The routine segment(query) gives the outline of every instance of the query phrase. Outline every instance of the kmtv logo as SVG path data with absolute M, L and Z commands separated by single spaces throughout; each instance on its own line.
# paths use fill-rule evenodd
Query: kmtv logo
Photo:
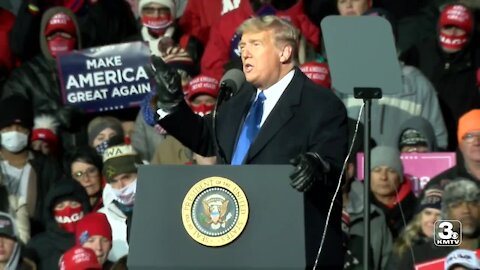
M 434 244 L 437 246 L 459 246 L 462 241 L 462 224 L 457 220 L 437 220 L 434 225 Z

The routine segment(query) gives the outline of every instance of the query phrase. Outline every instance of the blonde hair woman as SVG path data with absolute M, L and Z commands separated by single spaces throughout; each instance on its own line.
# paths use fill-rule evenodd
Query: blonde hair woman
M 391 260 L 395 261 L 405 255 L 412 246 L 423 243 L 430 240 L 433 235 L 434 224 L 440 217 L 441 213 L 442 191 L 438 189 L 428 189 L 424 194 L 417 209 L 417 213 L 414 217 L 398 237 L 393 246 L 393 252 Z M 389 265 L 394 265 L 390 261 Z

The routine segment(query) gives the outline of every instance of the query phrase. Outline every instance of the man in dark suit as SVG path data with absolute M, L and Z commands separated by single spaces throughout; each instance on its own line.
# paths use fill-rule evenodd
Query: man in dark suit
M 290 177 L 292 186 L 305 194 L 306 254 L 307 264 L 314 265 L 330 205 L 339 182 L 339 177 L 347 146 L 347 122 L 346 109 L 340 100 L 330 91 L 314 84 L 299 70 L 297 57 L 299 36 L 298 30 L 289 23 L 275 16 L 255 17 L 245 21 L 240 28 L 242 35 L 239 47 L 246 79 L 238 94 L 226 101 L 220 106 L 216 123 L 219 147 L 225 152 L 222 162 L 233 165 L 246 164 L 287 164 L 291 161 L 295 167 Z M 153 60 L 155 72 L 153 76 L 159 85 L 158 90 L 159 124 L 185 145 L 198 154 L 206 156 L 217 154 L 213 134 L 211 116 L 203 118 L 193 114 L 183 99 L 177 76 L 155 57 Z M 318 262 L 318 269 L 343 269 L 343 250 L 341 246 L 341 203 L 337 195 L 327 228 L 326 238 Z

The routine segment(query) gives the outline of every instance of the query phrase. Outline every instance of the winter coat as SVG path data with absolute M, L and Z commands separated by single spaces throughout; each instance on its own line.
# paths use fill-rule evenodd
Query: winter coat
M 165 139 L 165 135 L 162 135 L 157 132 L 154 127 L 147 124 L 144 119 L 143 112 L 142 114 L 143 109 L 140 110 L 135 121 L 135 128 L 132 135 L 132 139 L 131 143 L 134 148 L 139 154 L 142 159 L 150 162 L 154 156 L 155 150 L 160 143 Z
M 450 247 L 441 247 L 434 245 L 433 240 L 419 245 L 412 246 L 412 252 L 408 252 L 404 252 L 404 253 L 396 265 L 391 264 L 391 270 L 415 270 L 415 265 L 442 258 L 447 256 L 447 255 L 456 248 Z M 412 259 L 412 253 L 415 259 L 415 263 Z
M 239 54 L 236 43 L 239 41 L 240 36 L 236 35 L 237 28 L 247 19 L 255 15 L 250 2 L 245 0 L 241 2 L 238 8 L 224 15 L 214 24 L 210 30 L 210 36 L 203 55 L 201 65 L 201 74 L 220 79 L 224 72 L 224 65 L 233 59 L 239 59 Z M 318 48 L 320 41 L 320 31 L 318 27 L 312 23 L 304 13 L 303 8 L 303 0 L 298 0 L 297 3 L 288 9 L 280 12 L 278 15 L 289 18 L 293 24 L 299 28 L 306 39 L 313 47 Z
M 17 214 L 23 215 L 21 210 L 22 204 L 26 203 L 27 208 L 30 215 L 29 227 L 24 222 L 18 223 L 21 230 L 22 240 L 26 241 L 30 237 L 24 238 L 23 234 L 28 228 L 28 232 L 32 237 L 38 233 L 44 231 L 46 224 L 46 220 L 44 216 L 45 198 L 47 193 L 54 183 L 59 181 L 63 173 L 60 164 L 53 157 L 44 155 L 37 152 L 30 152 L 29 155 L 28 162 L 32 168 L 30 175 L 30 181 L 34 183 L 30 187 L 36 187 L 35 192 L 34 190 L 36 200 L 32 202 L 35 207 L 33 208 L 30 204 L 30 198 L 24 198 L 23 202 L 17 201 L 15 198 L 11 203 L 11 207 L 17 206 Z M 2 178 L 4 177 L 2 171 L 0 171 L 0 182 L 3 182 Z M 0 156 L 0 162 L 3 160 Z
M 85 190 L 77 181 L 66 178 L 54 185 L 49 191 L 45 202 L 44 215 L 48 221 L 46 231 L 32 238 L 27 246 L 27 256 L 36 262 L 39 270 L 45 270 L 58 269 L 59 260 L 63 253 L 75 245 L 75 235 L 60 228 L 55 219 L 53 213 L 54 206 L 61 197 L 70 197 L 82 204 L 84 216 L 90 212 L 90 205 L 88 196 Z
M 222 15 L 239 7 L 241 1 L 249 1 L 247 0 L 238 0 L 234 1 L 230 0 L 198 0 L 194 1 L 188 1 L 187 5 L 182 16 L 179 19 L 179 24 L 183 32 L 194 36 L 200 40 L 204 45 L 208 43 L 209 37 L 210 29 L 214 24 Z
M 19 68 L 15 69 L 8 80 L 5 84 L 1 98 L 4 99 L 12 95 L 20 95 L 30 100 L 35 116 L 43 114 L 53 115 L 60 124 L 58 134 L 62 142 L 60 153 L 67 151 L 77 145 L 87 142 L 86 128 L 86 124 L 83 113 L 75 107 L 63 105 L 63 100 L 59 82 L 55 59 L 49 54 L 47 43 L 43 33 L 49 18 L 59 12 L 64 12 L 72 17 L 78 33 L 79 29 L 75 17 L 71 11 L 62 7 L 57 7 L 49 10 L 43 15 L 41 27 L 40 42 L 42 53 L 38 55 L 31 60 L 22 64 Z M 77 47 L 81 49 L 81 38 L 77 38 Z
M 400 132 L 400 124 L 414 116 L 421 116 L 428 120 L 433 126 L 437 143 L 440 148 L 445 148 L 447 144 L 447 133 L 440 109 L 439 103 L 432 85 L 424 75 L 415 67 L 401 65 L 403 87 L 402 92 L 390 95 L 384 94 L 382 98 L 378 100 L 373 100 L 371 108 L 371 136 L 378 145 L 387 145 L 398 149 L 398 143 L 397 139 Z M 337 94 L 345 104 L 349 118 L 357 119 L 363 100 L 354 98 L 353 94 L 348 94 L 337 92 Z
M 149 34 L 147 27 L 143 26 L 141 28 L 141 40 L 146 41 L 152 54 L 161 57 L 163 56 L 160 52 L 158 44 L 163 38 L 170 37 L 173 41 L 173 46 L 177 46 L 184 49 L 192 60 L 191 68 L 189 70 L 185 70 L 191 77 L 195 76 L 199 73 L 200 67 L 200 63 L 204 50 L 204 46 L 199 39 L 194 36 L 188 34 L 184 34 L 179 27 L 173 25 L 168 27 L 164 35 L 159 37 L 154 37 Z M 184 67 L 188 65 L 184 64 L 181 66 Z
M 9 11 L 5 9 L 0 7 L 0 94 L 1 92 L 1 86 L 6 79 L 9 74 L 15 66 L 15 58 L 9 45 L 9 35 L 13 27 L 15 20 L 15 16 Z
M 373 265 L 372 269 L 386 269 L 387 262 L 392 249 L 392 235 L 387 225 L 385 215 L 382 210 L 371 203 L 370 218 L 370 225 L 373 233 L 371 235 L 370 244 L 372 249 Z M 346 210 L 350 216 L 350 235 L 364 236 L 364 228 L 363 209 L 364 202 L 363 191 L 364 187 L 363 182 L 354 180 L 351 185 L 351 189 L 349 195 L 349 201 Z
M 457 123 L 459 118 L 465 113 L 476 108 L 480 108 L 480 93 L 477 84 L 477 69 L 478 63 L 475 62 L 477 51 L 472 48 L 473 42 L 464 50 L 453 54 L 446 54 L 440 47 L 437 36 L 424 41 L 406 52 L 400 57 L 408 64 L 418 67 L 433 84 L 439 99 L 442 114 L 447 128 L 449 140 L 448 143 L 448 150 L 455 151 L 457 144 Z
M 81 35 L 83 42 L 85 48 L 120 43 L 138 32 L 135 18 L 128 3 L 124 0 L 101 0 L 92 5 L 89 4 L 90 1 L 82 1 L 86 5 L 76 13 L 80 25 Z M 31 0 L 27 1 L 22 1 L 11 35 L 10 46 L 17 57 L 24 61 L 29 60 L 40 52 L 40 46 L 38 38 L 40 32 L 44 27 L 40 28 L 41 22 L 40 22 L 45 10 L 52 7 L 55 1 Z M 33 6 L 38 8 L 39 12 L 32 12 L 30 8 Z
M 171 135 L 166 135 L 165 139 L 161 143 L 156 146 L 155 151 L 151 163 L 154 164 L 172 165 L 174 164 L 179 165 L 183 165 L 192 162 L 192 155 L 193 155 L 192 151 L 185 146 Z
M 114 204 L 115 197 L 112 191 L 112 187 L 108 184 L 103 188 L 103 197 L 104 207 L 97 211 L 105 214 L 112 229 L 112 248 L 108 256 L 108 260 L 115 262 L 120 258 L 128 254 L 129 246 L 127 239 L 128 232 L 127 223 L 127 216 Z
M 405 178 L 401 184 L 398 189 L 398 193 L 396 197 L 396 201 L 391 205 L 385 205 L 377 200 L 373 194 L 371 196 L 373 204 L 383 211 L 385 215 L 387 222 L 389 228 L 392 234 L 393 239 L 396 239 L 401 231 L 405 226 L 412 218 L 414 214 L 416 209 L 417 199 L 413 192 L 410 180 Z
M 432 187 L 439 187 L 443 189 L 446 185 L 455 179 L 460 178 L 472 180 L 474 182 L 480 187 L 480 180 L 473 175 L 469 173 L 464 162 L 462 158 L 458 158 L 461 154 L 457 153 L 457 159 L 457 164 L 451 168 L 446 170 L 438 175 L 432 178 L 425 186 L 424 191 Z
M 35 263 L 28 259 L 24 257 L 24 248 L 23 244 L 20 240 L 20 234 L 18 230 L 18 227 L 13 216 L 7 214 L 0 211 L 0 216 L 9 219 L 12 224 L 13 228 L 14 235 L 15 245 L 11 254 L 7 261 L 4 270 L 37 270 Z

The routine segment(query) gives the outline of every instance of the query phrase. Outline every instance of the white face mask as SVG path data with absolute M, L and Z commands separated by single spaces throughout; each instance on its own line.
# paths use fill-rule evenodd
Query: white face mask
M 115 195 L 116 199 L 116 200 L 125 205 L 133 205 L 135 200 L 136 187 L 137 183 L 137 179 L 135 179 L 135 180 L 126 186 L 120 189 L 116 189 L 112 188 L 113 194 Z
M 1 143 L 2 147 L 3 147 L 10 152 L 16 153 L 22 150 L 27 146 L 28 142 L 28 138 L 27 134 L 21 132 L 15 131 L 9 131 L 1 134 Z

